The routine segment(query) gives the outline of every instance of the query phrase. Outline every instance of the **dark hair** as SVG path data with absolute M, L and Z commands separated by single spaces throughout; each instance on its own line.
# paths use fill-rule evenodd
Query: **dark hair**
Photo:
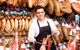
M 39 5 L 35 7 L 35 11 L 36 13 L 37 9 L 43 9 L 45 8 Z

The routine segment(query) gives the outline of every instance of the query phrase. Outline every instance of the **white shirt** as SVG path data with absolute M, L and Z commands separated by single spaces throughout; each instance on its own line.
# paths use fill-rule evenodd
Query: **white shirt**
M 39 27 L 37 22 L 37 18 L 33 18 L 32 21 L 32 23 L 29 29 L 28 36 L 29 37 L 37 37 L 39 33 Z M 57 28 L 54 23 L 52 19 L 45 18 L 45 20 L 43 21 L 39 21 L 39 23 L 40 27 L 47 26 L 48 25 L 47 21 L 48 21 L 51 28 L 51 31 L 52 33 L 57 31 Z

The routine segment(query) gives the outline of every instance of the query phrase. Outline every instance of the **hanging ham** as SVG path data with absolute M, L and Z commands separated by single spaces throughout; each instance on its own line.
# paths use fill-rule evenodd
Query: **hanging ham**
M 36 0 L 28 0 L 28 7 L 31 8 L 32 8 Z
M 4 17 L 1 21 L 2 25 L 1 23 L 2 28 L 1 26 L 1 31 L 3 31 L 6 25 L 6 19 Z
M 15 17 L 14 26 L 14 30 L 17 31 L 18 29 L 18 21 Z
M 22 19 L 22 30 L 24 30 L 25 26 L 25 21 L 26 20 Z
M 54 7 L 53 0 L 49 0 L 48 6 L 48 10 L 47 8 L 49 14 L 53 14 L 54 10 Z
M 61 2 L 60 7 L 61 5 L 61 11 L 64 13 L 68 13 L 68 14 L 72 13 L 72 10 L 70 2 L 68 0 L 64 0 L 66 1 Z
M 14 28 L 14 20 L 12 19 L 10 20 L 11 24 L 11 30 L 15 29 Z
M 2 28 L 1 24 L 2 24 L 0 19 L 0 32 L 1 30 L 1 26 Z
M 7 0 L 0 0 L 0 3 L 2 3 L 6 1 Z
M 72 8 L 74 9 L 76 13 L 80 14 L 80 3 L 72 2 L 74 3 L 71 3 Z
M 56 16 L 62 16 L 63 14 L 60 10 L 60 4 L 57 0 L 53 0 L 54 3 L 55 13 Z
M 35 6 L 39 5 L 44 7 L 47 6 L 47 5 L 50 0 L 36 0 L 34 6 Z
M 11 28 L 10 20 L 8 19 L 7 19 L 5 27 L 6 32 L 10 32 Z
M 21 29 L 22 25 L 22 20 L 20 18 L 18 21 L 19 25 L 18 29 L 19 29 L 20 32 L 22 28 Z
M 16 6 L 18 1 L 19 0 L 13 0 L 13 6 Z

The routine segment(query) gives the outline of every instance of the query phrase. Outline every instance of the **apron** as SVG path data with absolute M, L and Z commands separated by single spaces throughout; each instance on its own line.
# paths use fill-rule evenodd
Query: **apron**
M 46 37 L 47 37 L 47 35 L 51 34 L 51 29 L 48 21 L 47 20 L 48 26 L 40 27 L 38 20 L 37 19 L 37 23 L 39 27 L 39 31 L 40 31 L 38 36 L 34 38 L 37 39 L 35 40 L 41 43 L 43 42 L 41 40 Z M 35 43 L 35 50 L 39 50 L 41 46 L 41 44 Z M 52 42 L 51 49 L 52 50 L 56 50 L 56 48 L 54 42 Z

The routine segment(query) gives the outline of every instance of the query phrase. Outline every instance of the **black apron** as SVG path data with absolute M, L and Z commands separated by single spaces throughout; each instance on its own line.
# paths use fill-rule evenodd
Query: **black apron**
M 51 29 L 48 21 L 47 20 L 48 26 L 40 27 L 38 20 L 37 19 L 37 23 L 39 27 L 39 31 L 40 31 L 38 36 L 34 38 L 37 39 L 35 40 L 42 43 L 42 39 L 46 37 L 47 37 L 47 35 L 51 34 Z M 41 46 L 41 44 L 35 43 L 35 50 L 39 50 Z M 54 42 L 52 42 L 51 49 L 52 50 L 56 50 L 56 48 L 54 44 Z

